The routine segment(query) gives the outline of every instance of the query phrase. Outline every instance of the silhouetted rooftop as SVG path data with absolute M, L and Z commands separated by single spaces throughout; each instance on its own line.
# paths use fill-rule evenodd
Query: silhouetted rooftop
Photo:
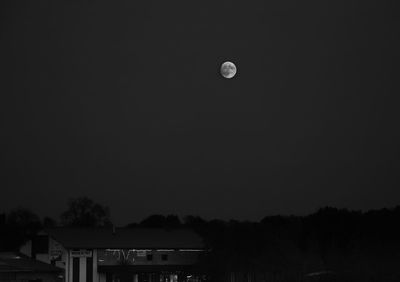
M 0 252 L 0 272 L 33 272 L 37 273 L 50 272 L 62 272 L 63 269 L 54 266 L 28 257 L 22 254 L 14 252 Z
M 160 228 L 116 228 L 114 233 L 112 228 L 73 228 L 62 227 L 58 228 L 47 229 L 46 232 L 54 239 L 66 248 L 96 248 L 100 249 L 113 248 L 126 248 L 149 249 L 203 249 L 204 245 L 201 237 L 193 231 L 188 229 L 180 229 L 168 230 Z

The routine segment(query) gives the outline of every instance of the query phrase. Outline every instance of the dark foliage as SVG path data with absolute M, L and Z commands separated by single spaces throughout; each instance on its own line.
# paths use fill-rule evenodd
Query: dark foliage
M 400 220 L 400 207 L 364 212 L 325 207 L 308 216 L 267 216 L 258 223 L 246 222 L 213 220 L 208 222 L 193 216 L 186 217 L 185 225 L 194 229 L 205 238 L 208 247 L 212 250 L 203 263 L 215 281 L 229 281 L 232 277 L 226 277 L 227 273 L 234 273 L 236 278 L 242 281 L 248 281 L 248 274 L 252 277 L 258 275 L 258 281 L 362 281 L 374 279 L 378 281 L 399 281 L 400 273 L 396 265 L 400 252 L 400 229 L 397 224 Z
M 62 213 L 61 217 L 61 221 L 62 225 L 66 226 L 81 227 L 98 227 L 111 226 L 110 213 L 108 207 L 103 206 L 86 197 L 80 197 L 82 198 L 70 199 L 68 202 L 68 209 Z
M 8 213 L 8 215 L 4 214 L 1 216 L 0 225 L 0 251 L 14 251 L 26 241 L 31 238 L 42 228 L 42 224 L 39 217 L 36 214 L 29 210 L 24 208 L 18 208 Z
M 203 237 L 209 252 L 202 256 L 201 266 L 213 281 L 230 281 L 231 275 L 235 275 L 237 281 L 339 281 L 400 281 L 400 272 L 397 267 L 400 251 L 400 206 L 390 209 L 373 210 L 365 212 L 325 207 L 308 216 L 267 216 L 259 222 L 249 222 L 214 220 L 207 221 L 197 216 L 186 216 L 182 224 L 177 215 L 152 215 L 140 222 L 129 224 L 128 227 L 167 228 L 191 228 Z M 34 213 L 24 209 L 18 209 L 0 217 L 1 250 L 11 250 L 17 247 L 44 225 L 52 226 L 56 223 L 47 217 L 42 224 Z M 62 217 L 62 222 L 69 226 L 103 226 L 109 224 L 109 213 L 107 209 L 86 198 L 69 201 L 69 207 Z
M 168 221 L 166 216 L 154 215 L 148 217 L 139 224 L 131 224 L 131 226 L 138 226 L 172 228 L 185 227 L 193 229 L 202 236 L 210 252 L 202 258 L 202 266 L 214 281 L 230 281 L 233 272 L 238 281 L 248 281 L 257 277 L 257 281 L 360 281 L 375 279 L 381 281 L 395 281 L 400 278 L 400 274 L 395 263 L 398 259 L 400 247 L 400 233 L 398 225 L 400 221 L 400 206 L 392 209 L 384 209 L 365 212 L 329 207 L 322 208 L 307 216 L 267 216 L 259 222 L 249 222 L 214 220 L 207 221 L 197 216 L 185 216 L 183 224 L 177 224 L 177 219 Z
M 50 217 L 44 217 L 43 220 L 43 227 L 45 228 L 49 228 L 56 227 L 57 225 L 57 221 Z
M 152 215 L 140 222 L 139 226 L 143 227 L 154 228 L 178 228 L 182 225 L 181 224 L 179 217 L 175 215 L 169 215 L 165 216 L 161 215 Z M 134 224 L 131 224 L 127 226 L 134 226 Z

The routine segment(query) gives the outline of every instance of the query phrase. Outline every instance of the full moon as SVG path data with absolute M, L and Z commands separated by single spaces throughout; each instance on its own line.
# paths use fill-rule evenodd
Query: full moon
M 234 77 L 237 71 L 237 69 L 234 63 L 227 61 L 229 62 L 224 62 L 221 66 L 220 72 L 221 70 L 221 75 L 226 78 L 230 78 Z

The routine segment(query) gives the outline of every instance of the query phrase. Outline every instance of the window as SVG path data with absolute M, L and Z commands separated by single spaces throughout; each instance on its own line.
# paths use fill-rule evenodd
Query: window
M 161 259 L 162 257 L 162 261 L 167 261 L 168 259 L 168 255 L 166 254 L 162 254 Z
M 152 261 L 153 259 L 153 255 L 151 254 L 147 254 L 147 261 Z

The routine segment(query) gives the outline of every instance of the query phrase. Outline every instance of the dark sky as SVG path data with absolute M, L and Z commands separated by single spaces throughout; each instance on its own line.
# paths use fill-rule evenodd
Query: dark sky
M 356 209 L 391 207 L 400 203 L 399 159 L 400 155 L 399 108 L 399 1 L 254 0 L 244 1 L 88 1 L 48 1 L 1 1 L 0 110 L 1 180 L 0 211 L 19 206 L 28 207 L 42 215 L 57 217 L 65 208 L 68 198 L 86 195 L 110 207 L 114 220 L 119 224 L 135 221 L 155 213 L 194 214 L 209 218 L 231 218 L 257 220 L 271 214 L 305 214 L 327 205 Z M 233 61 L 239 68 L 234 79 L 223 79 L 219 73 L 220 64 L 226 60 Z

